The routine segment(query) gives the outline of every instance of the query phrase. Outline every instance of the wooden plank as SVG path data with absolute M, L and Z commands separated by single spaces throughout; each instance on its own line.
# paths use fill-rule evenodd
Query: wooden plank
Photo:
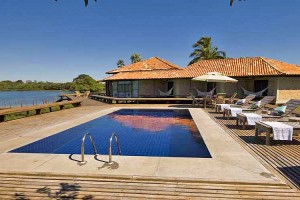
M 29 111 L 35 111 L 37 115 L 39 115 L 41 114 L 41 110 L 44 109 L 49 108 L 51 113 L 53 107 L 59 106 L 60 110 L 66 105 L 71 105 L 69 104 L 76 106 L 80 106 L 83 100 L 72 100 L 74 101 L 59 102 L 48 104 L 38 105 L 34 106 L 30 106 L 14 108 L 2 110 L 0 110 L 0 122 L 4 122 L 5 120 L 5 115 L 12 114 L 14 114 L 26 112 L 27 116 L 29 115 Z
M 82 102 L 82 100 L 74 100 L 72 101 L 60 102 L 48 104 L 39 105 L 35 106 L 29 106 L 18 108 L 14 108 L 2 110 L 0 110 L 0 115 L 16 113 L 20 112 L 24 112 L 34 110 L 47 108 L 51 107 L 67 105 L 72 104 L 78 104 Z
M 112 97 L 96 95 L 91 95 L 91 98 L 96 99 L 102 99 L 114 101 L 146 101 L 188 101 L 192 102 L 193 100 L 190 98 L 172 98 L 174 97 L 166 98 L 162 97 L 162 98 L 149 97 L 145 97 L 129 98 L 124 98 Z
M 97 197 L 104 195 L 112 195 L 120 197 L 132 197 L 165 199 L 201 199 L 205 198 L 240 199 L 300 199 L 300 192 L 283 185 L 278 185 L 262 183 L 231 183 L 206 181 L 184 182 L 172 179 L 162 182 L 154 178 L 146 179 L 141 178 L 141 180 L 133 178 L 117 178 L 107 176 L 106 179 L 94 177 L 94 178 L 89 177 L 85 178 L 85 175 L 75 178 L 70 175 L 65 176 L 56 174 L 50 175 L 41 175 L 28 173 L 28 175 L 20 174 L 10 174 L 2 173 L 0 181 L 0 197 L 16 197 L 16 194 L 25 197 L 37 197 L 41 198 L 45 195 L 59 194 L 60 189 L 67 195 L 69 191 L 72 194 L 76 194 L 76 198 L 80 199 L 85 195 L 91 195 Z M 64 183 L 67 187 L 64 188 L 60 183 Z
M 287 141 L 271 141 L 272 146 L 266 146 L 264 143 L 265 140 L 263 135 L 257 138 L 254 137 L 255 133 L 255 129 L 248 129 L 244 130 L 238 129 L 235 125 L 237 120 L 226 120 L 221 118 L 222 115 L 216 113 L 212 111 L 209 111 L 210 116 L 219 124 L 233 137 L 243 145 L 249 148 L 252 152 L 258 156 L 268 164 L 275 170 L 280 173 L 283 177 L 297 188 L 300 189 L 300 137 L 293 137 L 293 142 Z

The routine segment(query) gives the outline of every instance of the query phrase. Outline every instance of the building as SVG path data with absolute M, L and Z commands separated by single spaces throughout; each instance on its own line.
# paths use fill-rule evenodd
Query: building
M 268 88 L 263 95 L 274 95 L 279 103 L 284 102 L 292 98 L 296 98 L 300 99 L 300 67 L 296 65 L 283 62 L 271 59 L 259 57 L 254 57 L 206 60 L 195 63 L 184 68 L 181 68 L 171 63 L 157 57 L 152 58 L 136 63 L 106 72 L 112 76 L 104 79 L 106 83 L 106 95 L 114 97 L 159 97 L 158 90 L 167 91 L 173 88 L 173 97 L 185 97 L 192 93 L 196 93 L 195 88 L 202 91 L 209 91 L 216 86 L 216 92 L 224 92 L 230 97 L 236 90 L 239 96 L 243 98 L 243 87 L 247 90 L 257 92 L 267 87 Z M 237 79 L 239 83 L 211 83 L 192 81 L 192 78 L 208 73 L 209 72 L 218 72 L 231 77 Z

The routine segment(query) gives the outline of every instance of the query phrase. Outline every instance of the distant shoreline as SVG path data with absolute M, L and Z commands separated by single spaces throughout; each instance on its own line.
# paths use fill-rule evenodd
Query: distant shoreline
M 70 91 L 68 90 L 27 90 L 13 89 L 6 90 L 0 89 L 0 92 L 16 91 Z

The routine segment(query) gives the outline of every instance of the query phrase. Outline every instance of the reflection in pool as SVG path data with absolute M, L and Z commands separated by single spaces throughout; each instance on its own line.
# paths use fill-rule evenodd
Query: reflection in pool
M 172 157 L 196 157 L 211 158 L 210 154 L 188 110 L 186 109 L 166 109 L 162 110 L 154 109 L 122 109 L 61 132 L 11 151 L 11 152 L 34 153 L 74 154 L 80 154 L 80 144 L 82 136 L 87 132 L 91 133 L 96 145 L 97 149 L 100 154 L 108 154 L 108 140 L 114 131 L 118 136 L 123 155 L 134 156 L 149 156 Z M 86 143 L 85 154 L 93 154 L 93 147 L 87 140 Z M 114 155 L 118 148 L 114 147 Z

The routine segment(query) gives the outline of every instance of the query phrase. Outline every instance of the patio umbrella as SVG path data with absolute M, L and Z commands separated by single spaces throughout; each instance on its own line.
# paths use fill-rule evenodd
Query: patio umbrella
M 206 74 L 201 76 L 196 77 L 191 80 L 196 81 L 214 82 L 219 82 L 223 83 L 230 82 L 236 82 L 239 80 L 234 79 L 217 72 L 210 72 Z

